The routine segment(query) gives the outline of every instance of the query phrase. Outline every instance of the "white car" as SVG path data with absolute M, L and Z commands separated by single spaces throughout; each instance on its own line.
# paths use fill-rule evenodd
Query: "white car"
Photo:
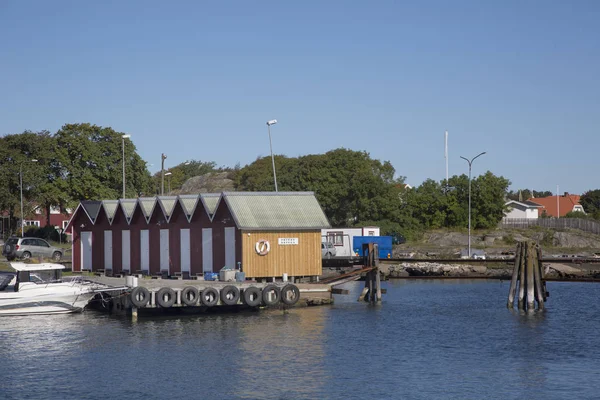
M 322 257 L 324 258 L 328 258 L 336 255 L 336 249 L 332 242 L 322 242 L 322 247 L 321 245 L 322 251 Z

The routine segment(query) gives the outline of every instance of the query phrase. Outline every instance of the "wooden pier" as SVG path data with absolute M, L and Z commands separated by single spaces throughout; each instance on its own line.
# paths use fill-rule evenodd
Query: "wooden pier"
M 332 304 L 332 284 L 278 282 L 272 283 L 260 283 L 252 281 L 237 282 L 208 281 L 176 279 L 154 279 L 134 276 L 120 277 L 110 277 L 101 275 L 87 278 L 95 282 L 111 286 L 117 286 L 128 285 L 130 289 L 111 293 L 111 297 L 105 296 L 96 299 L 96 308 L 100 308 L 112 313 L 137 316 L 138 314 L 162 312 L 167 312 L 185 308 L 189 311 L 201 312 L 206 311 L 224 311 L 234 309 L 270 307 L 293 307 Z

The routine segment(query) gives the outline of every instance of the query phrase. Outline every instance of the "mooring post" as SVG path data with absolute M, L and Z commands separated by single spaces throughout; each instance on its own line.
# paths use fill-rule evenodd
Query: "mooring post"
M 528 247 L 527 256 L 527 310 L 531 311 L 535 310 L 535 285 L 534 276 L 535 258 L 537 254 L 534 248 L 535 244 L 529 241 L 526 246 Z
M 376 288 L 376 302 L 382 302 L 381 281 L 379 269 L 379 253 L 378 244 L 374 244 L 373 247 L 373 259 L 375 268 L 373 272 L 375 276 Z
M 510 286 L 508 298 L 507 307 L 512 309 L 514 306 L 514 301 L 516 292 L 518 276 L 519 272 L 519 265 L 521 246 L 521 242 L 518 242 L 516 250 L 515 255 L 514 267 Z
M 519 259 L 520 259 L 519 264 L 520 264 L 519 271 L 519 283 L 518 306 L 518 310 L 524 310 L 525 306 L 525 289 L 526 275 L 525 271 L 526 267 L 525 268 L 526 261 L 527 247 L 524 242 L 521 247 L 521 251 Z
M 535 294 L 539 310 L 544 310 L 544 299 L 543 288 L 541 280 L 541 268 L 540 270 L 541 262 L 541 258 L 538 257 L 535 263 L 534 268 L 535 292 Z M 539 252 L 536 252 L 536 256 L 539 256 Z

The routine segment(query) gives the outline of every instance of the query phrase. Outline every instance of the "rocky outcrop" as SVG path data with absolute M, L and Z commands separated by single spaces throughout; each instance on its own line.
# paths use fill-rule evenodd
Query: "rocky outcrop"
M 484 277 L 497 278 L 506 277 L 510 278 L 512 272 L 512 268 L 489 268 L 479 265 L 446 264 L 436 263 L 403 263 L 396 265 L 388 265 L 386 269 L 383 269 L 384 274 L 392 278 L 400 278 L 414 276 L 419 276 L 424 277 L 428 276 L 435 277 Z
M 231 172 L 214 172 L 203 175 L 190 178 L 183 184 L 181 190 L 173 194 L 187 194 L 210 193 L 218 193 L 226 191 L 234 191 L 235 189 L 234 183 Z

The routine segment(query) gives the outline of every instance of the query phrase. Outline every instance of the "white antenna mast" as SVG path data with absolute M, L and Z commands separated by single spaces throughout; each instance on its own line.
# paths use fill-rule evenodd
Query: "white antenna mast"
M 445 159 L 446 177 L 446 186 L 448 186 L 448 181 L 449 177 L 448 172 L 448 131 L 446 131 L 445 134 Z

